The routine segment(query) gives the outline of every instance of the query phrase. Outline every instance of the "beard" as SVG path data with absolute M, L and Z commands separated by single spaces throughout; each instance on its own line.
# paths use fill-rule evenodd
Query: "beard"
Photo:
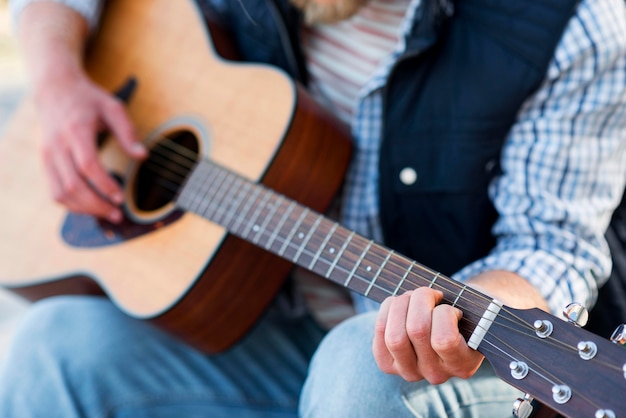
M 331 4 L 324 4 L 320 3 L 316 0 L 291 0 L 292 3 L 303 12 L 304 20 L 308 25 L 317 24 L 324 24 L 335 23 L 350 18 L 355 14 L 366 4 L 371 0 L 333 0 L 329 2 Z

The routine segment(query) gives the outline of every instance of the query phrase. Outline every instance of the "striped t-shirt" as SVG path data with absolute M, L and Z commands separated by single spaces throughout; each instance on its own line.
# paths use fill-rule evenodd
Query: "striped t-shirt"
M 373 0 L 351 18 L 335 24 L 307 26 L 303 27 L 303 47 L 305 52 L 310 78 L 310 87 L 313 94 L 345 122 L 349 124 L 361 90 L 381 63 L 389 57 L 398 43 L 404 19 L 410 0 L 387 1 L 383 0 Z
M 310 80 L 310 90 L 319 101 L 347 124 L 351 124 L 353 113 L 365 86 L 382 63 L 391 56 L 399 41 L 405 16 L 410 0 L 399 0 L 395 1 L 373 0 L 353 17 L 335 24 L 306 26 L 303 29 L 303 46 L 306 57 Z M 354 310 L 344 290 L 308 272 L 298 270 L 295 274 L 295 279 L 313 314 L 322 325 L 331 327 L 353 314 Z

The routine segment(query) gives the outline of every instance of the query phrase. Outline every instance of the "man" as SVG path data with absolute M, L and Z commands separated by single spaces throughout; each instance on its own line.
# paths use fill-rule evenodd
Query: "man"
M 342 223 L 516 308 L 539 307 L 556 313 L 573 300 L 592 306 L 598 288 L 610 273 L 610 258 L 602 235 L 624 190 L 626 117 L 626 9 L 622 0 L 527 2 L 403 0 L 207 1 L 201 3 L 231 29 L 245 59 L 265 61 L 284 68 L 352 127 L 356 150 L 342 200 Z M 125 317 L 106 300 L 84 297 L 57 298 L 35 304 L 19 330 L 0 380 L 0 415 L 9 417 L 138 416 L 318 416 L 322 417 L 431 416 L 506 417 L 518 392 L 497 378 L 479 353 L 469 347 L 459 332 L 460 310 L 442 302 L 441 291 L 425 288 L 387 299 L 379 308 L 355 296 L 357 315 L 326 333 L 309 314 L 285 320 L 273 309 L 248 336 L 225 354 L 205 356 L 145 324 Z M 109 128 L 132 158 L 146 155 L 121 104 L 89 81 L 81 66 L 82 51 L 90 30 L 97 30 L 98 1 L 18 1 L 12 4 L 43 127 L 43 159 L 55 199 L 70 210 L 120 220 L 121 190 L 96 161 L 95 135 L 103 127 Z

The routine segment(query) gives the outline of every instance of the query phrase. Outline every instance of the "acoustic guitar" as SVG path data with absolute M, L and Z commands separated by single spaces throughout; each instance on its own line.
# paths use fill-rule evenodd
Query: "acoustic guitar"
M 51 202 L 38 150 L 38 131 L 34 108 L 29 100 L 20 108 L 0 143 L 0 186 L 4 195 L 0 207 L 0 285 L 32 300 L 59 294 L 105 294 L 126 314 L 150 321 L 204 351 L 214 353 L 228 348 L 246 333 L 269 304 L 295 264 L 377 301 L 424 285 L 443 291 L 446 302 L 464 311 L 460 327 L 470 346 L 484 354 L 501 378 L 563 416 L 615 418 L 626 411 L 626 351 L 617 345 L 538 309 L 516 310 L 351 231 L 323 215 L 339 188 L 350 157 L 350 140 L 345 128 L 319 106 L 283 72 L 271 66 L 237 62 L 223 34 L 213 27 L 192 1 L 150 0 L 109 0 L 97 35 L 90 44 L 85 65 L 94 81 L 127 101 L 129 113 L 151 154 L 142 162 L 130 161 L 112 139 L 102 139 L 101 159 L 123 185 L 126 195 L 126 219 L 119 226 L 88 216 L 69 213 Z

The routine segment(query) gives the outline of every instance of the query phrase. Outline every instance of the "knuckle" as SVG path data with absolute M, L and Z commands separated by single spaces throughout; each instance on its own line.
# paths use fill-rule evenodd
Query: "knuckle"
M 394 365 L 392 360 L 383 360 L 377 359 L 377 364 L 380 370 L 385 373 L 388 374 L 393 374 L 395 371 Z
M 52 198 L 54 201 L 60 204 L 65 204 L 66 200 L 66 195 L 60 190 L 52 190 L 51 192 Z
M 445 383 L 449 378 L 450 376 L 446 374 L 437 372 L 433 372 L 428 374 L 425 378 L 429 383 L 433 385 L 437 385 Z
M 462 379 L 469 379 L 474 373 L 470 370 L 462 370 L 455 374 L 457 376 Z
M 116 115 L 122 114 L 124 111 L 124 106 L 121 101 L 115 98 L 107 96 L 107 100 L 104 101 L 103 105 L 106 111 Z
M 61 193 L 63 194 L 64 198 L 68 198 L 77 194 L 80 188 L 80 183 L 77 178 L 73 177 L 75 178 L 69 179 L 64 183 L 63 191 Z
M 393 352 L 401 351 L 408 348 L 412 345 L 409 340 L 403 336 L 399 335 L 387 335 L 385 338 L 385 343 L 389 350 Z
M 417 371 L 413 370 L 407 370 L 402 373 L 401 376 L 403 379 L 409 382 L 415 382 L 423 379 L 421 375 Z
M 454 350 L 458 347 L 458 340 L 460 337 L 460 335 L 454 336 L 456 335 L 446 334 L 444 335 L 437 335 L 432 337 L 431 344 L 434 350 L 439 353 L 446 353 L 450 352 Z
M 86 175 L 94 173 L 97 169 L 98 164 L 98 160 L 93 156 L 87 156 L 80 158 L 76 161 L 77 167 L 80 173 Z
M 411 339 L 419 341 L 426 339 L 430 337 L 430 327 L 427 323 L 420 321 L 409 321 L 406 326 L 407 332 Z

